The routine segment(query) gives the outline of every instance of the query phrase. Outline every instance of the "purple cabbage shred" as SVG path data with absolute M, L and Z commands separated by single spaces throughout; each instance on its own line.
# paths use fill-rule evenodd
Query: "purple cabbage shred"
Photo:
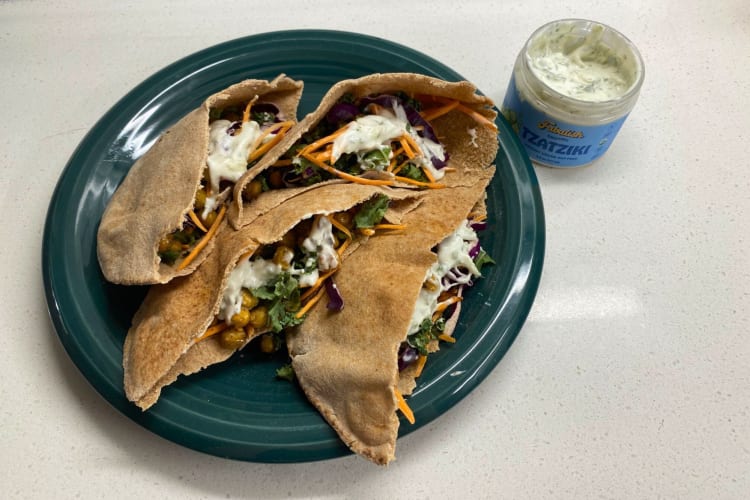
M 329 300 L 327 307 L 328 309 L 333 311 L 338 312 L 342 310 L 344 306 L 344 301 L 342 296 L 337 286 L 331 277 L 325 281 L 325 287 Z

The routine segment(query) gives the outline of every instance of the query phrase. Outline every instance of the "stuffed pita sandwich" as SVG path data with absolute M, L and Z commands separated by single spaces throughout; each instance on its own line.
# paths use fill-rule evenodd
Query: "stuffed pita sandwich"
M 296 122 L 296 112 L 303 84 L 281 75 L 272 81 L 258 80 L 245 80 L 207 98 L 200 107 L 183 118 L 163 134 L 158 140 L 133 166 L 112 197 L 102 216 L 97 237 L 97 254 L 103 274 L 108 281 L 119 284 L 134 285 L 165 283 L 178 276 L 189 274 L 195 270 L 213 246 L 212 238 L 219 228 L 233 184 L 262 159 Z
M 326 311 L 341 310 L 345 296 L 339 293 L 334 280 L 342 263 L 358 247 L 379 239 L 397 238 L 402 226 L 398 225 L 401 214 L 421 202 L 420 193 L 374 186 L 354 185 L 343 187 L 330 184 L 288 200 L 257 219 L 253 224 L 236 231 L 226 226 L 216 235 L 216 248 L 194 273 L 151 288 L 135 316 L 125 341 L 123 357 L 125 391 L 127 398 L 145 410 L 156 402 L 163 388 L 182 375 L 188 375 L 225 360 L 256 337 L 263 336 L 259 344 L 264 351 L 278 348 L 282 331 L 302 323 L 308 310 L 321 301 L 326 303 Z M 357 301 L 356 295 L 350 295 L 350 303 Z
M 399 427 L 398 408 L 412 422 L 414 418 L 404 398 L 414 387 L 414 380 L 429 353 L 435 351 L 440 340 L 453 342 L 451 333 L 457 319 L 455 305 L 461 301 L 461 288 L 480 276 L 481 249 L 475 229 L 482 221 L 485 190 L 495 168 L 486 168 L 476 173 L 473 184 L 429 192 L 418 206 L 404 215 L 403 222 L 407 228 L 400 239 L 373 239 L 353 253 L 342 265 L 337 283 L 343 294 L 356 296 L 357 300 L 338 315 L 329 315 L 320 307 L 313 308 L 304 324 L 287 333 L 287 343 L 295 375 L 307 397 L 353 451 L 379 464 L 386 464 L 395 458 L 395 445 Z
M 449 82 L 423 75 L 407 73 L 371 74 L 359 79 L 340 81 L 326 93 L 317 109 L 308 115 L 281 140 L 277 148 L 237 182 L 234 189 L 235 202 L 229 211 L 230 224 L 241 228 L 263 212 L 262 198 L 277 190 L 287 191 L 273 196 L 290 196 L 324 182 L 340 182 L 422 189 L 461 185 L 463 177 L 459 174 L 492 164 L 497 148 L 497 129 L 494 123 L 496 112 L 490 99 L 477 93 L 476 88 L 468 82 Z

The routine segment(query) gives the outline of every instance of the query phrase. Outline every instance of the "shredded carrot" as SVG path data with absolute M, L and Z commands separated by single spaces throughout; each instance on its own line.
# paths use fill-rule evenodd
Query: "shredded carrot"
M 407 140 L 406 141 L 409 145 L 416 155 L 421 155 L 423 154 L 420 147 L 415 140 L 410 134 L 404 134 L 403 139 Z
M 434 183 L 436 182 L 434 177 L 428 167 L 423 165 L 422 170 L 426 177 L 428 178 L 429 182 Z
M 249 121 L 250 117 L 250 112 L 253 102 L 254 101 L 249 101 L 251 102 L 248 102 L 244 110 L 243 114 L 242 123 L 245 123 Z
M 300 318 L 310 310 L 322 297 L 325 293 L 325 288 L 321 288 L 316 295 L 309 300 L 295 315 L 296 318 Z
M 378 104 L 373 102 L 373 103 L 368 104 L 366 108 L 367 111 L 372 114 L 379 115 L 383 113 L 384 108 Z
M 294 123 L 290 121 L 286 121 L 284 122 L 276 123 L 265 130 L 256 140 L 253 148 L 253 152 L 249 155 L 248 160 L 250 162 L 257 159 L 264 154 L 281 140 Z M 262 143 L 265 138 L 273 132 L 277 132 L 273 138 L 269 141 Z
M 320 162 L 330 161 L 332 157 L 332 150 L 328 149 L 325 150 L 315 155 L 315 156 Z
M 483 115 L 474 110 L 473 110 L 462 104 L 459 104 L 456 109 L 468 115 L 474 119 L 474 120 L 492 130 L 496 132 L 498 131 L 496 124 Z
M 399 144 L 400 143 L 404 151 L 404 153 L 408 158 L 413 159 L 416 155 L 416 154 L 413 150 L 407 139 L 406 140 L 407 135 L 403 135 L 399 140 Z
M 332 214 L 327 216 L 328 219 L 334 227 L 335 227 L 345 234 L 347 238 L 352 238 L 351 232 L 349 230 L 346 226 L 337 220 L 335 218 Z
M 220 211 L 210 229 L 198 242 L 193 249 L 177 267 L 177 271 L 182 270 L 190 264 L 209 242 L 211 238 L 215 235 L 226 212 L 226 205 L 222 205 Z
M 361 234 L 365 236 L 371 236 L 375 234 L 375 229 L 371 228 L 359 228 L 358 231 Z
M 426 110 L 421 114 L 423 119 L 429 122 L 449 112 L 457 107 L 461 103 L 458 101 L 454 101 L 446 105 L 437 108 L 433 108 Z
M 450 343 L 455 343 L 456 341 L 456 339 L 455 338 L 444 333 L 438 336 L 438 339 Z
M 459 102 L 455 109 L 464 113 L 473 118 L 474 120 L 496 132 L 498 129 L 494 122 L 478 112 Z M 451 104 L 454 100 L 446 97 L 438 96 L 421 96 L 420 100 L 424 100 L 446 104 Z
M 478 213 L 474 212 L 469 214 L 467 218 L 472 220 L 474 222 L 481 222 L 487 219 L 487 214 L 485 213 Z
M 407 160 L 402 163 L 396 168 L 391 171 L 395 176 L 397 174 L 410 162 Z
M 196 341 L 196 343 L 206 339 L 223 331 L 227 329 L 230 326 L 223 322 L 221 322 L 216 324 L 209 327 Z
M 420 376 L 423 370 L 427 360 L 427 356 L 426 355 L 422 355 L 420 354 L 416 362 L 416 365 L 414 377 L 417 378 Z
M 373 226 L 374 231 L 375 230 L 405 230 L 407 226 L 402 224 L 390 224 L 385 223 L 381 224 L 377 224 Z
M 439 313 L 445 310 L 451 305 L 463 301 L 462 297 L 458 296 L 453 296 L 439 303 L 436 308 L 435 313 Z
M 317 140 L 307 146 L 300 151 L 299 155 L 305 155 L 314 151 L 315 151 L 324 145 L 333 142 L 338 136 L 342 134 L 347 130 L 347 126 L 344 126 L 339 129 L 331 134 L 327 136 Z
M 372 185 L 393 185 L 394 181 L 383 179 L 370 179 L 354 176 L 341 171 L 321 161 L 319 161 L 313 156 L 307 153 L 302 155 L 305 158 L 321 168 L 336 176 L 354 183 Z
M 205 227 L 192 209 L 188 212 L 188 215 L 191 220 L 195 225 L 199 229 L 205 233 L 208 231 Z
M 398 156 L 403 153 L 404 153 L 404 151 L 403 147 L 402 147 L 393 152 L 391 161 L 390 161 L 389 165 L 386 170 L 391 173 L 396 166 L 398 157 Z
M 346 237 L 345 241 L 338 247 L 337 252 L 340 257 L 353 239 L 352 235 L 348 228 L 333 217 L 333 215 L 328 215 L 327 217 L 334 227 L 335 227 L 344 233 Z
M 398 408 L 403 414 L 407 420 L 411 424 L 415 424 L 415 418 L 413 413 L 410 407 L 409 407 L 400 391 L 396 388 L 394 388 L 394 393 L 396 397 Z
M 351 242 L 353 240 L 350 238 L 348 238 L 338 247 L 337 252 L 339 256 L 342 256 L 344 252 Z
M 417 181 L 413 179 L 401 176 L 396 176 L 396 180 L 406 183 L 424 187 L 435 189 L 445 188 L 446 185 L 433 182 L 425 182 Z

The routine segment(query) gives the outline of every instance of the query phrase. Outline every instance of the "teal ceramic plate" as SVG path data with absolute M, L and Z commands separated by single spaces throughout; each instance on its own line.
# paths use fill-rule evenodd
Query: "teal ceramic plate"
M 160 436 L 193 449 L 222 457 L 259 462 L 297 462 L 331 458 L 350 453 L 295 385 L 274 379 L 275 370 L 284 360 L 243 352 L 225 363 L 180 380 L 163 391 L 160 401 L 145 414 L 127 401 L 122 390 L 122 344 L 132 316 L 146 289 L 111 285 L 104 281 L 98 266 L 95 247 L 97 223 L 109 199 L 133 163 L 167 127 L 199 105 L 209 95 L 244 78 L 272 78 L 282 72 L 305 83 L 300 116 L 312 111 L 326 90 L 337 81 L 376 72 L 418 72 L 453 81 L 464 80 L 459 74 L 428 56 L 386 40 L 345 32 L 300 30 L 259 34 L 214 46 L 172 64 L 143 82 L 118 102 L 88 133 L 66 166 L 54 192 L 47 215 L 42 252 L 44 284 L 49 311 L 58 335 L 70 357 L 95 389 L 118 410 Z M 533 302 L 542 268 L 545 241 L 543 208 L 535 174 L 525 153 L 506 122 L 498 117 L 500 149 L 496 162 L 499 169 L 488 191 L 489 227 L 483 234 L 484 246 L 497 262 L 468 294 L 456 333 L 458 341 L 432 356 L 409 403 L 418 420 L 414 426 L 402 421 L 399 434 L 405 435 L 432 421 L 461 400 L 496 366 L 519 332 Z

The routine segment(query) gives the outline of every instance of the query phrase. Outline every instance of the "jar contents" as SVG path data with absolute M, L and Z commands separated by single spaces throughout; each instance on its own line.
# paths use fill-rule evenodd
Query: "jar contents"
M 528 51 L 532 70 L 539 79 L 553 89 L 564 95 L 584 101 L 599 102 L 615 99 L 625 94 L 634 81 L 633 67 L 627 67 L 620 56 L 602 42 L 603 27 L 596 24 L 584 38 L 572 33 L 572 26 L 558 28 L 554 32 L 540 36 L 531 43 Z
M 503 113 L 518 134 L 532 160 L 545 165 L 562 167 L 581 166 L 592 162 L 606 151 L 635 103 L 643 80 L 643 63 L 635 47 L 620 33 L 602 24 L 584 20 L 561 20 L 543 26 L 531 36 L 518 57 L 503 105 Z

